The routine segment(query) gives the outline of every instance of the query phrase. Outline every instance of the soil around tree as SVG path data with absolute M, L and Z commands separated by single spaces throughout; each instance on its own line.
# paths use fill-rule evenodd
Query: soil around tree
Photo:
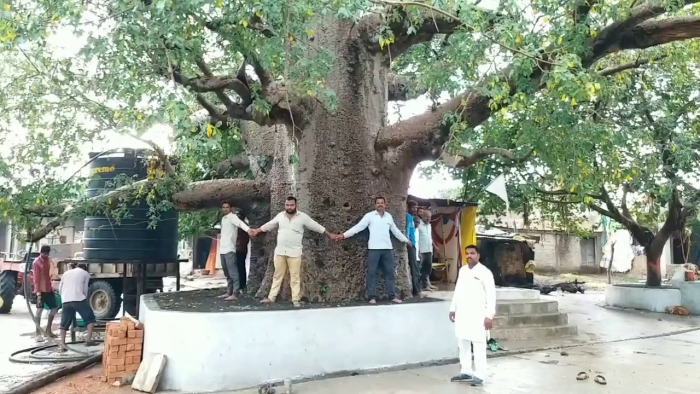
M 273 304 L 261 304 L 259 299 L 249 295 L 242 296 L 236 301 L 226 301 L 216 297 L 222 294 L 222 289 L 207 289 L 192 291 L 170 292 L 153 294 L 153 299 L 159 308 L 163 310 L 182 312 L 215 313 L 225 312 L 274 311 L 352 307 L 361 306 L 373 307 L 379 305 L 396 305 L 385 299 L 379 299 L 376 305 L 370 305 L 367 300 L 359 300 L 331 303 L 303 302 L 301 307 L 297 308 L 292 305 L 291 301 L 285 300 L 278 300 Z M 445 301 L 437 298 L 414 298 L 404 300 L 403 304 L 409 304 Z

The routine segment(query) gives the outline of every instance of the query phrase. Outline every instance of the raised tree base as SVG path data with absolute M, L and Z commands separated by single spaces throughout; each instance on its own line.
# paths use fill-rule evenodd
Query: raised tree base
M 606 305 L 623 308 L 628 308 L 665 313 L 669 307 L 682 306 L 682 301 L 681 292 L 678 288 L 665 286 L 654 288 L 649 288 L 642 284 L 619 284 L 606 286 L 605 295 L 605 301 Z
M 142 296 L 139 318 L 145 323 L 145 338 L 144 353 L 154 352 L 166 355 L 168 359 L 159 389 L 192 392 L 207 392 L 233 390 L 257 386 L 265 382 L 314 377 L 330 374 L 450 360 L 457 358 L 457 348 L 453 326 L 448 322 L 449 302 L 442 300 L 411 302 L 400 305 L 355 306 L 306 308 L 289 310 L 286 303 L 277 304 L 276 309 L 262 310 L 244 300 L 238 309 L 214 298 L 218 292 L 187 292 L 200 294 L 168 293 Z M 182 307 L 191 304 L 189 311 Z

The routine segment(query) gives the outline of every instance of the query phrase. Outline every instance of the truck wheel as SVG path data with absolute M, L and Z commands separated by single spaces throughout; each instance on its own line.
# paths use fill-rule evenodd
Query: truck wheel
M 14 271 L 4 271 L 0 273 L 0 314 L 7 314 L 11 311 L 13 304 L 14 298 L 16 293 L 17 279 L 17 273 Z
M 90 284 L 88 291 L 88 298 L 90 305 L 93 310 L 96 319 L 101 320 L 114 318 L 119 312 L 121 301 L 117 296 L 114 287 L 109 283 L 105 281 L 95 281 Z

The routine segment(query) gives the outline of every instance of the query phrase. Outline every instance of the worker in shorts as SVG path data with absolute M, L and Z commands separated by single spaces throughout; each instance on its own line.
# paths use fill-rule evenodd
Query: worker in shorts
M 85 343 L 86 346 L 94 346 L 95 344 L 92 340 L 92 335 L 96 319 L 87 298 L 90 276 L 84 264 L 74 264 L 72 269 L 63 274 L 59 287 L 59 291 L 62 299 L 62 313 L 60 327 L 60 341 L 65 345 L 66 334 L 76 317 L 76 313 L 79 314 L 83 321 L 87 326 L 87 335 Z
M 51 249 L 49 245 L 43 245 L 40 250 L 40 255 L 32 262 L 33 279 L 34 291 L 37 297 L 36 332 L 36 341 L 40 343 L 44 341 L 40 328 L 43 311 L 46 306 L 49 310 L 49 315 L 47 320 L 46 333 L 47 337 L 55 337 L 52 331 L 53 320 L 58 310 L 58 303 L 53 291 L 50 273 L 51 269 L 51 263 L 49 256 Z

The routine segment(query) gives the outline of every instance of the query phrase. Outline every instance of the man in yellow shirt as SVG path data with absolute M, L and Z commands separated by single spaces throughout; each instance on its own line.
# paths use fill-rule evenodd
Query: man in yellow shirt
M 285 202 L 285 211 L 280 213 L 259 228 L 250 230 L 250 235 L 255 236 L 262 232 L 268 232 L 278 227 L 277 245 L 274 252 L 274 267 L 273 282 L 268 297 L 260 302 L 266 304 L 274 303 L 279 292 L 285 275 L 288 269 L 290 274 L 290 282 L 292 293 L 292 300 L 295 307 L 299 307 L 301 300 L 301 280 L 300 275 L 301 271 L 302 241 L 305 228 L 326 235 L 331 239 L 337 235 L 329 232 L 321 225 L 304 213 L 297 210 L 297 199 L 290 195 Z

